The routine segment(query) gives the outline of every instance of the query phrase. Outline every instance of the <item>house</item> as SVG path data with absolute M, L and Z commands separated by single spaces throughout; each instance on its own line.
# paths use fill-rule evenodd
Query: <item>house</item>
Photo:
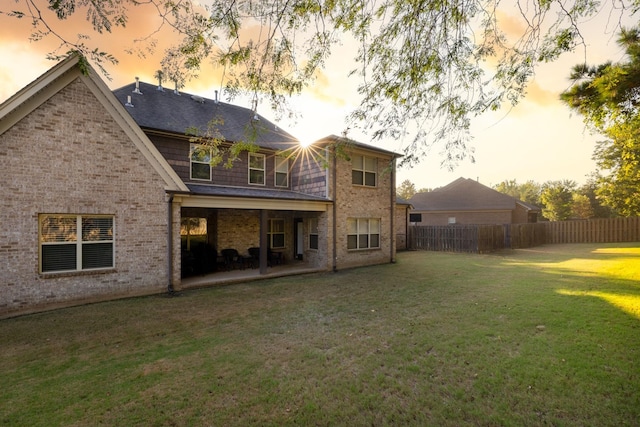
M 437 225 L 468 224 L 504 224 L 536 222 L 539 208 L 487 187 L 472 179 L 459 178 L 449 184 L 430 192 L 415 194 L 410 200 L 412 207 L 409 220 L 411 225 Z
M 220 270 L 245 267 L 257 276 L 272 273 L 274 263 L 302 265 L 301 271 L 327 271 L 394 261 L 396 248 L 395 153 L 337 136 L 328 136 L 304 149 L 294 137 L 250 109 L 139 82 L 111 91 L 91 67 L 83 73 L 74 55 L 61 62 L 0 105 L 0 167 L 3 171 L 0 189 L 0 272 L 0 316 L 56 307 L 189 288 L 189 275 L 199 275 L 198 287 Z M 188 128 L 204 134 L 213 118 L 224 144 L 239 141 L 252 142 L 257 149 L 241 152 L 231 169 L 210 164 L 211 148 L 192 141 L 185 133 Z M 227 264 L 223 249 L 236 249 L 235 265 Z

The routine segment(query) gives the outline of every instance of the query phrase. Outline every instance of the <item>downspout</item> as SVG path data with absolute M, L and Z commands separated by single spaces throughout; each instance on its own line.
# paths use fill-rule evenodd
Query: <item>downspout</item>
M 168 242 L 167 247 L 168 245 L 168 281 L 167 290 L 169 294 L 173 294 L 175 292 L 173 284 L 173 239 L 172 212 L 174 195 L 170 193 L 168 200 L 168 211 L 167 215 L 168 223 L 168 231 L 167 229 Z
M 337 272 L 337 156 L 334 148 L 332 155 L 333 155 L 332 163 L 333 165 L 332 177 L 333 195 L 333 204 L 332 208 L 333 214 L 333 225 L 332 223 L 333 231 L 332 247 L 333 255 L 333 264 L 332 268 L 334 272 Z
M 390 188 L 390 263 L 395 263 L 394 248 L 396 244 L 395 235 L 395 196 L 395 157 L 392 157 L 391 174 L 390 179 L 391 183 Z

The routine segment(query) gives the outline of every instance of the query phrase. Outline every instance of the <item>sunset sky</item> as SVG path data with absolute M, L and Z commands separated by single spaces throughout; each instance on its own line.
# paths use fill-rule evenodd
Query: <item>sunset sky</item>
M 440 147 L 433 147 L 428 157 L 412 169 L 399 169 L 397 183 L 409 178 L 418 188 L 437 188 L 461 177 L 476 179 L 488 186 L 514 179 L 521 183 L 531 180 L 541 183 L 550 180 L 570 179 L 584 184 L 587 175 L 596 169 L 591 158 L 595 143 L 600 138 L 587 133 L 581 118 L 559 102 L 559 94 L 569 86 L 568 76 L 572 66 L 585 60 L 590 64 L 622 60 L 623 51 L 616 45 L 615 27 L 604 13 L 585 25 L 586 49 L 562 57 L 559 61 L 539 68 L 527 91 L 527 97 L 515 108 L 494 113 L 474 120 L 472 129 L 476 163 L 464 162 L 452 172 L 439 167 L 443 158 Z M 302 141 L 314 141 L 330 134 L 340 135 L 345 128 L 344 119 L 358 104 L 355 78 L 348 77 L 355 48 L 347 42 L 337 48 L 316 81 L 301 95 L 291 100 L 299 115 L 297 122 L 282 119 L 278 124 Z M 45 59 L 46 54 L 58 45 L 49 39 L 29 43 L 30 23 L 0 14 L 0 103 L 56 64 Z M 154 12 L 136 8 L 131 16 L 127 29 L 92 37 L 92 42 L 117 56 L 120 64 L 107 67 L 112 79 L 106 82 L 113 90 L 131 82 L 138 76 L 143 81 L 154 83 L 153 73 L 160 68 L 160 54 L 166 45 L 160 40 L 156 53 L 144 59 L 124 53 L 124 49 L 132 46 L 131 40 L 153 32 L 155 25 Z M 221 90 L 220 71 L 208 66 L 201 72 L 199 80 L 189 82 L 183 91 L 213 98 L 214 90 Z M 79 28 L 88 26 L 81 13 L 64 25 L 74 40 Z M 385 149 L 400 151 L 405 141 L 385 141 L 375 144 Z M 259 113 L 271 119 L 275 117 L 266 104 L 259 106 Z M 349 136 L 361 142 L 370 143 L 366 135 L 351 132 Z M 220 100 L 228 101 L 223 91 Z

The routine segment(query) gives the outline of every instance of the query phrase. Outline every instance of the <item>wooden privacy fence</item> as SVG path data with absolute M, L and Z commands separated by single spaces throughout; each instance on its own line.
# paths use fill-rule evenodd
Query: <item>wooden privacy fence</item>
M 504 233 L 504 227 L 500 225 L 457 225 L 455 226 L 418 226 L 410 227 L 409 232 L 409 239 L 412 249 L 418 249 L 436 251 L 461 252 L 469 252 L 480 253 L 493 251 L 504 247 L 505 238 Z
M 597 243 L 640 242 L 640 217 L 573 221 L 529 223 L 523 224 L 489 225 L 414 226 L 409 227 L 407 247 L 413 249 L 418 249 L 438 251 L 483 253 L 507 248 L 525 248 L 548 244 L 573 243 Z
M 553 222 L 545 223 L 547 237 L 545 243 L 605 243 L 628 242 L 640 241 L 640 217 L 597 219 L 592 220 Z

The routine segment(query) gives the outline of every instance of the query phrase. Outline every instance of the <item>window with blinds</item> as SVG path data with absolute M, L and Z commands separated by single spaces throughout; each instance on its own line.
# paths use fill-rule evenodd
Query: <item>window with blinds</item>
M 316 218 L 310 218 L 308 223 L 309 225 L 309 248 L 317 250 L 319 246 L 318 219 Z
M 268 237 L 269 243 L 269 248 L 274 249 L 281 249 L 285 248 L 285 223 L 284 219 L 269 219 Z
M 110 268 L 114 268 L 114 217 L 101 215 L 58 215 L 44 214 L 39 216 L 40 271 L 43 273 L 90 270 Z
M 211 161 L 212 155 L 210 147 L 191 143 L 190 146 L 190 176 L 192 180 L 204 180 L 211 181 Z
M 352 218 L 347 220 L 348 231 L 347 236 L 347 248 L 350 250 L 380 248 L 380 219 Z

